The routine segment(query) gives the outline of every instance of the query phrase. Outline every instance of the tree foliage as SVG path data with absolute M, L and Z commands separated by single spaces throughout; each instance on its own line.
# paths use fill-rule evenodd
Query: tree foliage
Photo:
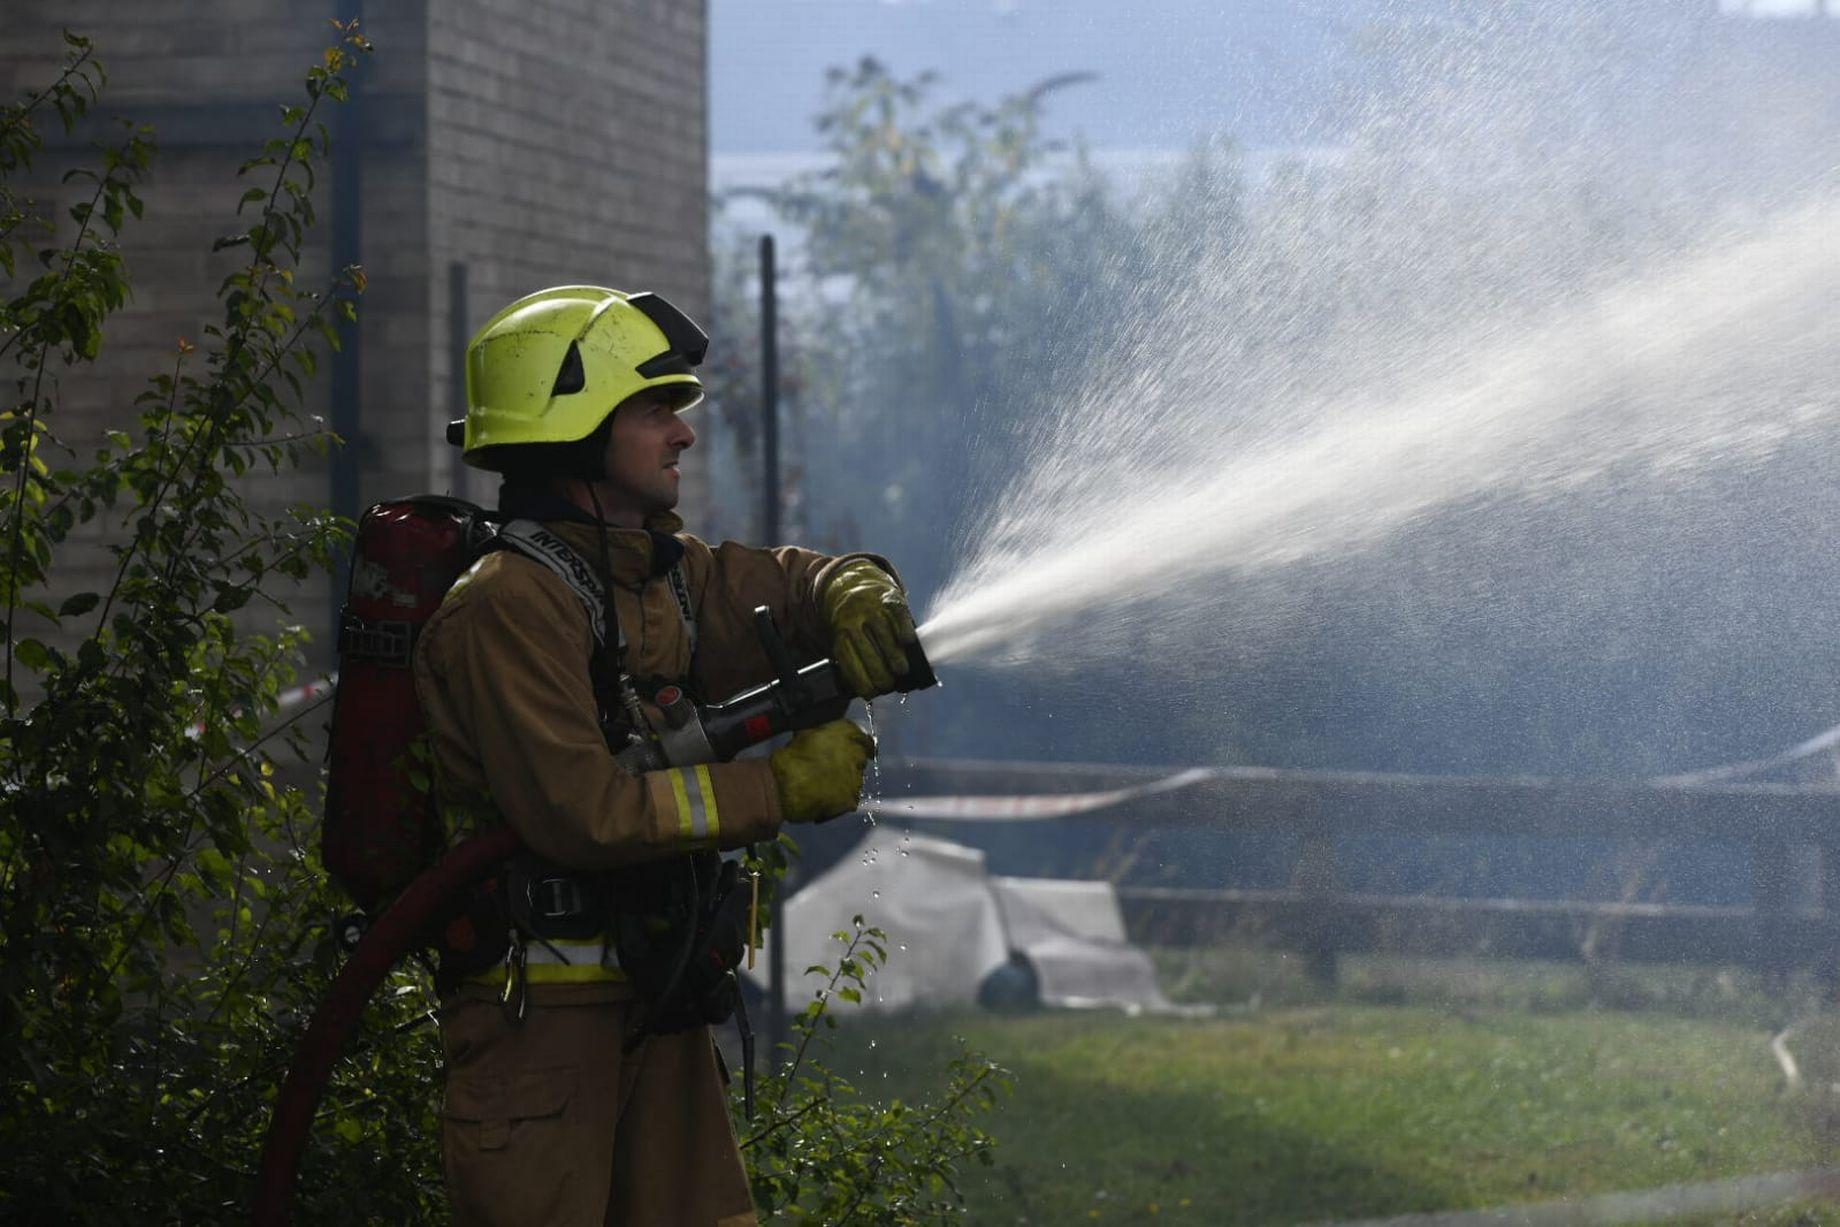
M 1043 134 L 1045 107 L 1054 93 L 1087 79 L 1078 73 L 1052 78 L 993 104 L 937 102 L 931 73 L 904 80 L 871 57 L 828 73 L 826 103 L 816 121 L 826 163 L 775 188 L 737 192 L 761 200 L 788 226 L 782 312 L 784 399 L 795 441 L 789 521 L 831 546 L 871 542 L 900 561 L 909 586 L 924 590 L 938 576 L 946 550 L 945 529 L 980 478 L 978 458 L 997 471 L 1045 397 L 1053 395 L 1066 354 L 1103 326 L 1128 263 L 1093 258 L 1129 246 L 1134 227 L 1083 151 Z M 711 399 L 749 441 L 759 376 L 749 360 L 757 327 L 751 243 L 732 241 L 717 246 L 718 327 L 734 354 L 715 369 Z
M 317 507 L 273 513 L 246 498 L 244 475 L 282 472 L 334 443 L 300 398 L 364 285 L 356 266 L 311 289 L 299 281 L 303 246 L 315 222 L 315 176 L 329 149 L 325 110 L 346 98 L 345 75 L 370 48 L 353 23 L 306 75 L 304 101 L 282 108 L 282 132 L 242 167 L 235 230 L 216 243 L 239 261 L 217 289 L 223 315 L 195 344 L 185 339 L 98 445 L 61 433 L 60 377 L 98 358 L 110 316 L 130 298 L 130 273 L 116 239 L 144 212 L 139 189 L 156 153 L 154 133 L 129 123 L 67 180 L 85 193 L 62 222 L 25 190 L 48 115 L 70 129 L 94 110 L 106 78 L 89 40 L 70 34 L 62 74 L 33 96 L 0 112 L 0 266 L 7 276 L 0 339 L 12 390 L 0 415 L 0 578 L 6 633 L 0 693 L 0 1052 L 0 1216 L 64 1222 L 219 1222 L 241 1216 L 274 1089 L 338 956 L 327 926 L 337 906 L 305 844 L 314 826 L 312 798 L 284 780 L 310 706 L 278 721 L 280 695 L 297 678 L 306 632 L 287 623 L 284 591 L 330 565 L 350 527 Z M 420 1011 L 406 980 L 374 1012 L 319 1131 L 308 1169 L 308 1215 L 343 1221 L 400 1221 L 431 1205 L 432 1046 L 393 1042 L 394 1029 Z M 109 542 L 107 583 L 86 589 L 75 581 L 98 538 Z

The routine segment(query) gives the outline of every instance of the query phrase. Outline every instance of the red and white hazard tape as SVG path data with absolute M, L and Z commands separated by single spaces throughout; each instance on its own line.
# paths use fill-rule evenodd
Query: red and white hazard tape
M 1694 785 L 1731 782 L 1753 778 L 1773 770 L 1795 764 L 1820 754 L 1832 757 L 1840 753 L 1840 726 L 1836 726 L 1790 749 L 1773 756 L 1661 777 L 1653 781 L 1658 784 L 1677 785 Z
M 334 672 L 322 678 L 282 692 L 277 698 L 278 709 L 284 711 L 290 708 L 331 694 L 337 685 L 338 674 Z
M 276 699 L 277 711 L 284 711 L 330 695 L 336 686 L 339 675 L 335 672 L 314 681 L 280 692 Z M 195 740 L 203 735 L 204 723 L 196 722 L 187 731 L 187 736 Z
M 1215 777 L 1219 773 L 1207 768 L 1190 768 L 1143 786 L 1098 792 L 1034 795 L 955 795 L 865 799 L 859 810 L 880 818 L 937 819 L 960 821 L 1031 821 L 1063 817 L 1096 811 L 1151 795 L 1183 788 Z

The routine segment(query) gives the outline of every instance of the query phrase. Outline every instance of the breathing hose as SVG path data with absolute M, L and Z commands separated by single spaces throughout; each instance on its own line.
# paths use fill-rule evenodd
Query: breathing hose
M 484 877 L 522 846 L 514 830 L 504 827 L 455 846 L 433 867 L 414 879 L 365 932 L 311 1020 L 277 1098 L 262 1153 L 252 1217 L 255 1227 L 285 1227 L 289 1219 L 293 1188 L 315 1112 L 332 1069 L 372 995 L 394 965 L 424 942 L 431 923 L 461 890 Z

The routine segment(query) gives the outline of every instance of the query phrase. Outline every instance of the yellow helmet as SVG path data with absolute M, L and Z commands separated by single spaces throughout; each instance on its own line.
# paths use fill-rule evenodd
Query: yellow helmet
M 466 352 L 467 417 L 448 426 L 447 441 L 463 447 L 464 462 L 485 469 L 503 469 L 507 457 L 499 449 L 534 444 L 567 444 L 585 439 L 628 397 L 647 388 L 671 388 L 681 397 L 680 412 L 702 399 L 702 387 L 693 369 L 705 356 L 708 338 L 692 320 L 655 293 L 629 293 L 597 286 L 561 286 L 540 291 L 515 300 L 491 318 L 473 337 Z

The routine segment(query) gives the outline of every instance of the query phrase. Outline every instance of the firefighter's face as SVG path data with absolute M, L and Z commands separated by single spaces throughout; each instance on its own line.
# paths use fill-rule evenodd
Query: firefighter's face
M 674 408 L 680 402 L 667 391 L 650 390 L 636 394 L 621 404 L 615 414 L 605 462 L 605 484 L 627 509 L 643 515 L 673 509 L 679 501 L 679 455 L 696 441 L 695 433 Z

